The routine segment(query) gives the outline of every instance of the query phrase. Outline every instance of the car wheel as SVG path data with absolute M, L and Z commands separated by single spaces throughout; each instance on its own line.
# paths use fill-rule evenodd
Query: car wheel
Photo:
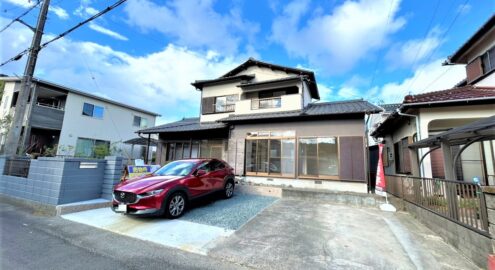
M 224 194 L 223 194 L 226 199 L 228 199 L 232 197 L 234 193 L 234 189 L 235 187 L 234 181 L 231 180 L 227 180 L 227 181 L 224 188 Z
M 174 219 L 179 217 L 185 212 L 186 206 L 186 198 L 184 194 L 179 192 L 176 192 L 169 196 L 165 205 L 165 214 L 167 218 L 169 218 Z

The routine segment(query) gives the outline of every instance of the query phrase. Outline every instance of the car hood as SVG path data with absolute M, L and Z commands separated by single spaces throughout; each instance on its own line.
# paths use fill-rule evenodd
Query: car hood
M 115 191 L 121 191 L 130 192 L 138 194 L 144 192 L 146 192 L 149 187 L 159 186 L 160 183 L 165 183 L 183 178 L 183 176 L 154 176 L 150 175 L 152 176 L 147 176 L 143 178 L 134 179 L 126 181 L 116 186 Z

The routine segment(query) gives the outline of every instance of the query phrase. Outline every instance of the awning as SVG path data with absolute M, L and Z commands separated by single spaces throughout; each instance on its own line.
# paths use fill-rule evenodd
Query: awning
M 472 141 L 485 140 L 495 140 L 495 114 L 493 116 L 476 121 L 466 125 L 454 128 L 450 130 L 419 141 L 409 145 L 409 148 L 424 148 L 431 147 L 440 146 L 441 142 L 445 142 L 450 145 L 461 145 L 466 144 Z
M 140 138 L 134 138 L 123 142 L 126 144 L 136 145 L 140 145 L 147 146 L 148 144 L 148 140 L 147 138 L 143 138 L 139 137 Z M 150 138 L 150 146 L 156 146 L 158 142 L 158 141 L 152 138 Z

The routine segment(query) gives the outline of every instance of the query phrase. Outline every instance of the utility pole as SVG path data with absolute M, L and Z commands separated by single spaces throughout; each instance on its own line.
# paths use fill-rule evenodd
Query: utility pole
M 18 96 L 11 126 L 8 133 L 5 145 L 5 154 L 10 155 L 14 155 L 18 153 L 19 143 L 22 149 L 24 146 L 24 140 L 21 140 L 21 132 L 24 121 L 24 117 L 28 100 L 31 93 L 31 87 L 38 54 L 41 49 L 40 45 L 47 16 L 50 0 L 44 0 L 38 17 L 36 28 L 34 29 L 34 33 L 28 57 Z M 26 133 L 27 128 L 23 131 Z M 35 102 L 33 99 L 31 102 Z

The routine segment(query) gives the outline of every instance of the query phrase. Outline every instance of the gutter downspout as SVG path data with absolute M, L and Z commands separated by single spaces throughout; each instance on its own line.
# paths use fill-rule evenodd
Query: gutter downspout
M 421 136 L 419 122 L 419 115 L 414 115 L 410 114 L 402 113 L 399 108 L 395 110 L 398 114 L 399 115 L 409 117 L 414 117 L 415 119 L 416 127 L 417 141 L 419 141 L 422 139 Z M 422 177 L 425 175 L 424 172 L 424 167 L 422 162 L 421 164 L 419 164 L 420 173 L 420 177 Z M 418 156 L 422 156 L 423 154 L 423 152 L 421 148 L 419 149 L 418 150 Z
M 368 193 L 371 193 L 372 191 L 370 175 L 369 147 L 369 137 L 368 133 L 369 131 L 368 124 L 371 117 L 371 113 L 364 112 L 366 116 L 367 114 L 367 118 L 365 122 L 365 153 L 366 157 L 365 166 L 365 170 L 367 173 L 365 174 L 367 185 Z

